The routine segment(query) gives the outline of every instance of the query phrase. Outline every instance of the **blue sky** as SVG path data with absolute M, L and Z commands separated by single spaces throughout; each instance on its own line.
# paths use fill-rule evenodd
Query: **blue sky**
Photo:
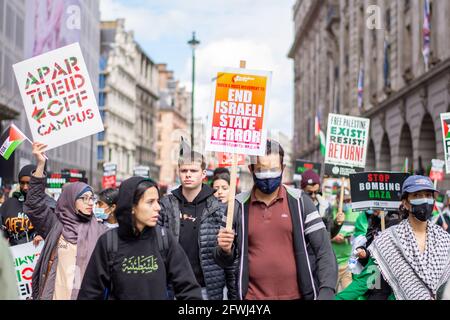
M 168 68 L 175 71 L 175 75 L 190 91 L 191 85 L 191 50 L 187 43 L 192 36 L 192 31 L 196 30 L 197 38 L 202 42 L 196 52 L 196 78 L 195 115 L 205 117 L 210 103 L 211 79 L 216 67 L 238 67 L 240 59 L 247 60 L 247 69 L 257 69 L 273 71 L 268 129 L 275 131 L 279 130 L 292 137 L 293 115 L 293 61 L 286 57 L 293 40 L 293 31 L 292 10 L 295 0 L 220 0 L 100 0 L 100 5 L 102 20 L 125 18 L 126 30 L 133 30 L 136 39 L 155 62 L 168 64 Z

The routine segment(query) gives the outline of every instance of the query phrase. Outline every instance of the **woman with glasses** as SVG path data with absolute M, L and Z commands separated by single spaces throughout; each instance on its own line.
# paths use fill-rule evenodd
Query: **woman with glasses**
M 56 208 L 52 208 L 45 204 L 45 192 L 46 176 L 44 172 L 45 162 L 44 150 L 48 146 L 35 142 L 33 146 L 33 154 L 37 161 L 37 169 L 31 174 L 30 186 L 24 206 L 24 210 L 39 234 L 45 238 L 45 245 L 40 255 L 33 273 L 32 282 L 32 299 L 47 300 L 71 300 L 77 298 L 82 279 L 91 255 L 98 239 L 103 233 L 107 231 L 107 227 L 97 222 L 93 215 L 93 208 L 96 202 L 92 187 L 82 182 L 71 183 L 64 185 L 61 195 L 57 201 Z

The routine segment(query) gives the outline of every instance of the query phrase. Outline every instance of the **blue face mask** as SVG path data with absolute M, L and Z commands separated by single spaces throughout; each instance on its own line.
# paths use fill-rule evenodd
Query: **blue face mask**
M 100 220 L 107 220 L 109 216 L 110 215 L 106 213 L 104 208 L 95 207 L 93 210 L 93 212 L 96 218 Z
M 256 186 L 259 190 L 265 194 L 271 194 L 281 185 L 282 177 L 282 172 L 278 171 L 280 172 L 270 172 L 254 173 L 253 176 L 254 181 Z
M 373 215 L 374 211 L 375 210 L 370 209 L 366 211 L 367 214 L 372 215 Z
M 351 204 L 345 203 L 343 205 L 343 210 L 344 212 L 351 211 L 352 207 Z

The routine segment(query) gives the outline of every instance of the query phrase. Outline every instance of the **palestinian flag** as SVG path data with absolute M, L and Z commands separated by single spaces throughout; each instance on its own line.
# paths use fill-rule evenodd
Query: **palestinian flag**
M 315 136 L 318 137 L 319 137 L 320 149 L 322 156 L 325 156 L 326 152 L 326 140 L 324 132 L 321 130 L 320 125 L 320 114 L 321 113 L 317 112 L 315 118 Z
M 12 154 L 16 150 L 23 141 L 27 139 L 25 135 L 13 124 L 0 136 L 0 154 L 4 159 L 8 160 Z
M 450 125 L 450 119 L 443 119 L 442 121 L 442 125 L 444 132 L 444 136 L 446 139 L 450 139 L 450 129 L 449 131 Z

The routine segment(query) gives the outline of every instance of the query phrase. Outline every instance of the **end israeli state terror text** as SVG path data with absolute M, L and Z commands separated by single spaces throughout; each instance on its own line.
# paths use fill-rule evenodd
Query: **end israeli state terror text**
M 215 112 L 220 115 L 220 122 L 219 126 L 213 126 L 212 131 L 213 140 L 224 140 L 259 144 L 261 139 L 261 130 L 256 128 L 256 122 L 257 118 L 261 118 L 263 114 L 263 106 L 251 103 L 252 99 L 252 92 L 247 90 L 240 90 L 230 89 L 228 95 L 228 101 L 216 101 Z

